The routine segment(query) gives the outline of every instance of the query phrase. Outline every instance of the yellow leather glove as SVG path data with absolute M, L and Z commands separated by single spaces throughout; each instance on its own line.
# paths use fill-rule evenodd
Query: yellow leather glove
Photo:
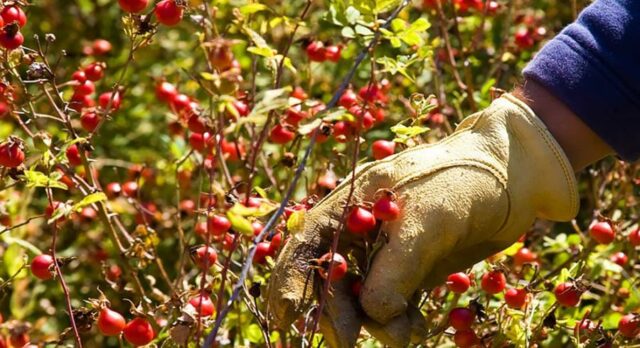
M 418 146 L 381 160 L 361 165 L 355 176 L 355 190 L 351 204 L 364 201 L 374 201 L 374 194 L 380 189 L 389 188 L 396 194 L 402 213 L 398 220 L 383 223 L 381 228 L 389 240 L 375 253 L 358 300 L 348 290 L 349 279 L 336 283 L 322 314 L 321 330 L 330 346 L 349 347 L 354 345 L 362 324 L 374 336 L 387 345 L 403 346 L 422 339 L 426 330 L 420 314 L 411 301 L 417 290 L 441 285 L 447 275 L 460 271 L 507 247 L 517 240 L 536 218 L 558 221 L 571 220 L 578 212 L 578 199 L 575 178 L 569 162 L 559 145 L 529 107 L 508 93 L 496 100 L 486 109 L 465 119 L 451 136 L 433 145 Z M 281 253 L 271 276 L 267 293 L 270 311 L 279 325 L 286 327 L 305 311 L 318 293 L 320 280 L 310 268 L 308 261 L 327 252 L 348 196 L 350 183 L 349 178 L 305 214 L 302 231 L 295 233 Z M 343 253 L 361 248 L 357 237 L 349 236 L 350 240 L 341 240 L 340 249 Z

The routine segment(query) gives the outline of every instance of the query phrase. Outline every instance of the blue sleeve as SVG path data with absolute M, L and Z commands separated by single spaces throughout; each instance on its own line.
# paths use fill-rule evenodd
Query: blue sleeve
M 625 160 L 632 161 L 640 158 L 640 0 L 597 0 L 582 12 L 576 22 L 570 25 L 543 47 L 523 71 L 525 78 L 538 82 L 560 99 Z

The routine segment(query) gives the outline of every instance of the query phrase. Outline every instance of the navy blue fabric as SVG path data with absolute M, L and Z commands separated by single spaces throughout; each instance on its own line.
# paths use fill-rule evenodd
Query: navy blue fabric
M 640 0 L 597 0 L 582 12 L 576 22 L 568 26 L 557 36 L 545 45 L 522 72 L 527 79 L 538 81 L 560 99 L 625 160 L 632 161 L 640 158 Z

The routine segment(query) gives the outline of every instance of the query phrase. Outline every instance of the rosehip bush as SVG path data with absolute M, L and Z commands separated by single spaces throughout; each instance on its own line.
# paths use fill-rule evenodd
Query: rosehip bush
M 1 1 L 0 15 L 0 347 L 50 345 L 96 347 L 145 346 L 257 346 L 280 347 L 319 346 L 325 342 L 315 327 L 317 311 L 311 310 L 292 327 L 274 327 L 264 295 L 275 258 L 305 219 L 305 213 L 365 161 L 381 160 L 419 144 L 436 142 L 451 133 L 464 117 L 489 105 L 493 98 L 520 82 L 520 71 L 544 42 L 560 31 L 588 1 L 537 0 L 533 1 L 428 0 L 420 1 L 254 1 L 121 0 L 115 1 Z M 426 316 L 424 346 L 542 346 L 629 346 L 638 344 L 640 298 L 638 273 L 640 166 L 607 158 L 578 175 L 582 210 L 572 223 L 536 222 L 515 244 L 466 270 L 449 275 L 441 286 L 423 290 L 416 302 Z M 410 214 L 392 189 L 381 187 L 371 202 L 346 202 L 338 236 L 367 243 L 372 258 L 385 241 L 383 227 Z M 339 285 L 358 295 L 367 276 L 367 265 L 358 264 L 350 251 L 328 247 L 308 263 L 310 274 L 329 292 Z M 363 330 L 358 346 L 383 346 Z

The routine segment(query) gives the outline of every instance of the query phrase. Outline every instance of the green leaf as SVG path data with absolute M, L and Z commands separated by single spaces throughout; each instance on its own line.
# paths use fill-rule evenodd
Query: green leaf
M 251 224 L 247 219 L 240 215 L 236 214 L 229 210 L 226 215 L 231 223 L 233 229 L 238 232 L 247 235 L 253 235 L 253 228 Z
M 346 9 L 345 13 L 345 17 L 348 23 L 352 25 L 355 25 L 362 17 L 361 13 L 355 8 L 356 7 L 350 6 Z
M 245 16 L 269 9 L 266 5 L 259 3 L 252 3 L 243 6 L 239 9 L 241 14 Z
M 5 266 L 6 274 L 9 276 L 13 276 L 15 273 L 15 279 L 25 278 L 28 274 L 27 269 L 22 267 L 25 266 L 24 249 L 20 245 L 16 244 L 10 244 L 5 251 L 3 257 L 3 262 Z
M 267 197 L 267 192 L 262 188 L 258 186 L 256 186 L 253 188 L 256 192 L 261 198 L 265 198 L 265 200 L 268 196 Z
M 365 26 L 359 24 L 355 26 L 355 31 L 358 35 L 365 36 L 370 36 L 374 35 L 374 32 L 369 28 Z
M 253 46 L 248 48 L 247 47 L 247 51 L 254 54 L 268 58 L 271 58 L 275 56 L 275 51 L 272 49 L 268 47 L 257 47 Z
M 391 10 L 397 8 L 400 4 L 402 0 L 377 0 L 376 3 L 374 10 L 377 13 L 383 13 Z
M 419 135 L 428 131 L 429 131 L 429 127 L 419 126 L 406 126 L 402 124 L 398 124 L 390 128 L 392 132 L 399 136 L 408 137 L 410 138 Z
M 314 119 L 314 120 L 308 123 L 300 125 L 298 128 L 298 133 L 302 135 L 306 135 L 311 133 L 322 124 L 322 120 L 320 119 Z
M 106 195 L 102 192 L 96 192 L 86 196 L 80 201 L 74 204 L 72 208 L 72 211 L 78 211 L 87 206 L 98 202 L 107 200 L 107 199 Z
M 61 177 L 58 173 L 55 172 L 49 176 L 48 176 L 41 172 L 33 170 L 25 170 L 21 177 L 26 181 L 26 186 L 30 188 L 39 187 L 57 188 L 65 190 L 69 190 L 68 189 L 67 185 L 59 181 Z
M 354 31 L 351 27 L 343 27 L 341 31 L 341 35 L 346 38 L 355 38 L 356 36 L 355 32 Z

